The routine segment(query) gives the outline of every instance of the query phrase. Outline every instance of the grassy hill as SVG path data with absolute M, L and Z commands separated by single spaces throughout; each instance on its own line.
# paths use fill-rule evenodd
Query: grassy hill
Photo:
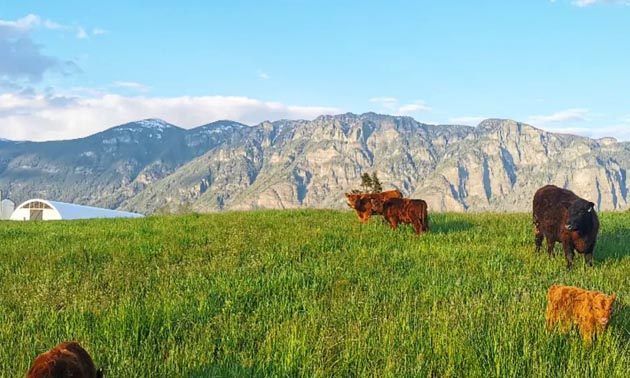
M 561 252 L 554 259 L 534 252 L 530 215 L 438 214 L 431 216 L 431 233 L 418 238 L 408 226 L 393 232 L 377 218 L 362 226 L 351 212 L 300 210 L 155 217 L 136 220 L 106 220 L 36 223 L 0 222 L 0 377 L 23 376 L 36 355 L 63 340 L 78 339 L 110 377 L 323 376 L 566 377 L 626 377 L 630 368 L 630 241 L 630 213 L 604 213 L 594 269 L 586 267 L 580 254 L 572 271 L 567 272 Z M 618 293 L 619 299 L 608 332 L 588 348 L 575 332 L 565 337 L 548 332 L 543 325 L 547 287 L 559 283 Z

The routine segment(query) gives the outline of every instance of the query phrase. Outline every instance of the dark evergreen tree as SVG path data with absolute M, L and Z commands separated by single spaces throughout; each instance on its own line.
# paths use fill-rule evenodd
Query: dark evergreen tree
M 381 193 L 383 190 L 382 184 L 381 183 L 377 176 L 377 175 L 376 171 L 374 171 L 371 177 L 372 189 L 372 193 Z
M 370 192 L 373 184 L 372 181 L 370 174 L 366 172 L 367 173 L 363 173 L 361 177 L 361 186 L 363 190 L 363 192 Z

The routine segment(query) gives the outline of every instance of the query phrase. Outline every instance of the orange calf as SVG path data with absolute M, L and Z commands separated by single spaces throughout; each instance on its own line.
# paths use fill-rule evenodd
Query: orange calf
M 611 314 L 613 304 L 616 298 L 616 294 L 608 295 L 595 291 L 590 291 L 575 287 L 555 285 L 548 290 L 547 301 L 546 319 L 548 328 L 558 327 L 561 332 L 566 332 L 573 326 L 577 327 L 584 341 L 591 342 L 595 334 L 603 332 L 608 324 Z

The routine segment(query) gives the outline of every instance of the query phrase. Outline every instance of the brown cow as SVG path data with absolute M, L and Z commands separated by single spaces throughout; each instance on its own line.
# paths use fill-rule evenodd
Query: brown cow
M 592 267 L 593 255 L 599 229 L 599 220 L 594 208 L 595 204 L 579 197 L 572 192 L 552 185 L 548 185 L 538 190 L 535 194 L 533 202 L 533 221 L 535 228 L 535 237 L 536 251 L 539 253 L 544 237 L 547 241 L 548 253 L 552 256 L 555 243 L 562 242 L 568 269 L 572 267 L 574 250 L 585 254 L 585 261 Z
M 37 356 L 27 374 L 27 378 L 101 378 L 103 375 L 100 369 L 97 371 L 92 359 L 85 349 L 84 349 L 76 342 L 72 341 L 58 344 L 52 349 Z
M 603 333 L 606 328 L 611 316 L 612 306 L 616 298 L 616 294 L 608 295 L 595 291 L 590 291 L 575 287 L 554 285 L 549 290 L 547 296 L 546 322 L 549 329 L 556 327 L 562 332 L 568 332 L 572 326 L 576 326 L 585 342 L 590 343 L 594 335 Z
M 424 200 L 418 199 L 407 199 L 395 198 L 385 201 L 381 204 L 377 202 L 376 206 L 378 209 L 382 208 L 382 213 L 385 219 L 390 223 L 390 227 L 395 230 L 399 224 L 412 224 L 417 234 L 429 231 L 428 216 L 428 209 L 427 204 Z
M 402 198 L 402 193 L 398 190 L 391 190 L 389 191 L 385 191 L 381 193 L 345 193 L 348 202 L 347 203 L 350 208 L 354 209 L 361 223 L 367 223 L 372 214 L 382 214 L 382 212 L 374 212 L 374 200 L 383 201 L 394 198 Z

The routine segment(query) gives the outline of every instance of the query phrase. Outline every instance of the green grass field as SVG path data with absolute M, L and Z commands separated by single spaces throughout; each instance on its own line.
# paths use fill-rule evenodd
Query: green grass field
M 593 269 L 585 266 L 583 256 L 578 254 L 573 270 L 568 272 L 559 245 L 555 259 L 534 252 L 530 215 L 496 215 L 432 214 L 431 233 L 418 238 L 409 225 L 393 232 L 377 218 L 361 226 L 352 212 L 302 210 L 154 217 L 137 220 L 104 220 L 61 222 L 0 222 L 0 377 L 23 377 L 36 355 L 63 340 L 77 339 L 91 353 L 97 365 L 105 368 L 107 377 L 213 377 L 233 376 L 378 377 L 628 377 L 630 369 L 630 249 L 630 213 L 606 213 L 601 216 L 602 226 Z M 576 332 L 563 336 L 548 332 L 544 327 L 545 293 L 551 284 L 565 284 L 619 294 L 609 330 L 591 346 L 585 346 Z

